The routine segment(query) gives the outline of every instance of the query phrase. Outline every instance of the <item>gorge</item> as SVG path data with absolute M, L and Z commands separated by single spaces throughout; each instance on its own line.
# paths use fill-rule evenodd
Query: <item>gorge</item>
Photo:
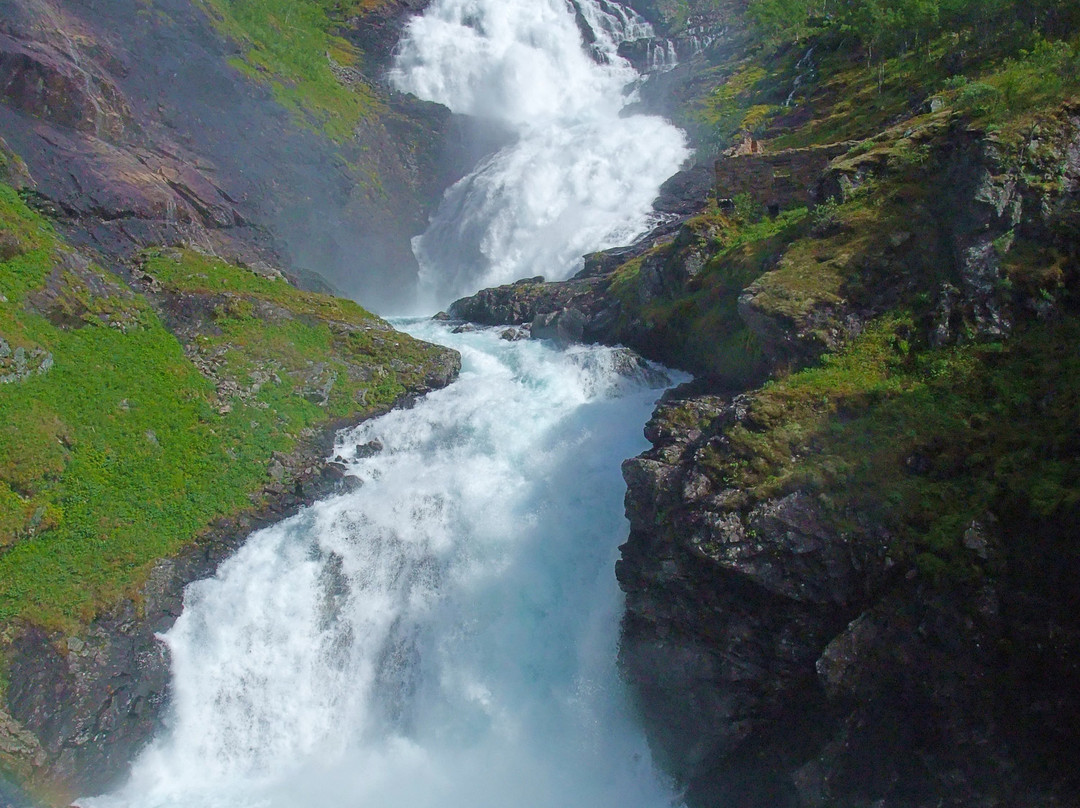
M 1080 684 L 1080 371 L 1075 347 L 1080 329 L 1080 11 L 1065 0 L 936 0 L 885 5 L 869 0 L 187 0 L 0 0 L 0 806 L 490 805 L 748 808 L 1074 805 Z

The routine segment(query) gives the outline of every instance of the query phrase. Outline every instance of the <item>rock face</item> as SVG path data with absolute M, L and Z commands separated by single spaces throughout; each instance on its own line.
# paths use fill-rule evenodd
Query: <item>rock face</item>
M 386 289 L 411 290 L 416 270 L 408 239 L 426 228 L 427 214 L 462 168 L 455 160 L 449 111 L 437 106 L 385 93 L 383 112 L 366 117 L 352 140 L 340 144 L 299 123 L 263 88 L 227 64 L 238 48 L 214 31 L 206 13 L 189 0 L 166 0 L 146 15 L 137 2 L 74 4 L 60 1 L 2 0 L 0 10 L 0 131 L 34 176 L 42 208 L 57 216 L 67 235 L 119 261 L 146 244 L 197 244 L 231 259 L 277 263 L 296 275 L 314 269 L 344 291 L 378 305 L 394 305 Z M 356 18 L 358 40 L 373 48 L 369 81 L 377 82 L 389 50 L 385 42 L 370 42 L 360 29 L 380 32 L 381 37 L 395 39 L 406 15 L 424 4 L 400 3 L 381 7 L 374 19 Z
M 768 208 L 777 210 L 798 205 L 811 205 L 825 200 L 819 198 L 819 178 L 830 161 L 850 150 L 855 143 L 839 143 L 826 146 L 792 149 L 765 154 L 751 154 L 721 157 L 715 164 L 716 191 L 718 198 L 729 199 L 742 194 L 748 195 Z
M 667 397 L 645 430 L 654 448 L 624 465 L 631 532 L 616 573 L 628 599 L 620 656 L 659 755 L 697 806 L 778 806 L 1069 805 L 1076 797 L 1074 714 L 1080 709 L 1080 623 L 1076 618 L 1078 556 L 1072 548 L 1076 508 L 1062 505 L 1051 519 L 1022 494 L 990 501 L 987 511 L 947 527 L 951 568 L 911 549 L 909 515 L 882 503 L 916 478 L 927 493 L 966 478 L 975 462 L 968 455 L 947 470 L 934 465 L 937 456 L 915 453 L 876 467 L 880 446 L 863 434 L 849 459 L 863 468 L 861 475 L 837 467 L 828 432 L 876 412 L 874 400 L 845 399 L 824 422 L 799 421 L 798 384 L 707 395 L 690 389 Z M 740 294 L 738 312 L 772 355 L 811 364 L 824 347 L 839 354 L 877 315 L 902 301 L 938 297 L 907 337 L 933 351 L 1039 332 L 1039 321 L 1076 316 L 1071 302 L 1049 314 L 1045 294 L 1021 291 L 1040 260 L 1028 253 L 1029 266 L 1012 257 L 1014 238 L 1056 251 L 1060 296 L 1074 295 L 1077 278 L 1073 239 L 1079 187 L 1072 179 L 1043 185 L 1035 176 L 1069 176 L 1079 131 L 1069 107 L 1037 129 L 1023 148 L 1036 158 L 1024 168 L 1004 160 L 995 140 L 946 124 L 922 133 L 909 129 L 943 182 L 935 229 L 922 227 L 915 206 L 902 208 L 909 226 L 938 240 L 933 250 L 886 226 L 877 236 L 907 263 L 874 287 L 821 283 L 833 270 L 818 251 L 811 265 L 795 247 Z M 896 142 L 883 135 L 880 148 L 864 146 L 834 161 L 818 180 L 840 199 L 858 199 L 860 185 L 873 175 L 884 197 L 896 170 Z M 935 254 L 953 265 L 948 282 L 912 269 Z M 889 248 L 864 247 L 863 275 L 875 278 Z M 797 305 L 812 268 L 819 274 L 813 306 Z M 819 247 L 845 227 L 824 220 L 815 226 Z M 844 398 L 843 380 L 831 388 L 819 375 L 815 396 Z M 846 485 L 877 485 L 868 500 L 847 499 Z M 1052 356 L 1068 345 L 1046 346 L 1029 336 L 1029 345 Z M 853 325 L 823 332 L 821 324 L 849 318 Z M 1028 368 L 1020 387 L 1039 383 Z
M 1066 715 L 1076 714 L 1080 625 L 1062 610 L 1077 597 L 1077 587 L 1050 572 L 1062 559 L 1049 551 L 1021 559 L 1005 557 L 1002 530 L 1036 535 L 1041 529 L 1033 523 L 971 525 L 964 541 L 971 554 L 992 559 L 998 573 L 982 581 L 937 583 L 891 557 L 893 538 L 883 526 L 853 513 L 840 520 L 805 489 L 755 501 L 740 487 L 725 487 L 709 463 L 713 452 L 723 453 L 723 432 L 747 417 L 741 398 L 701 396 L 663 403 L 645 431 L 654 449 L 624 465 L 631 533 L 616 571 L 628 599 L 620 657 L 663 763 L 686 787 L 692 805 L 772 806 L 953 805 L 1066 805 L 1072 798 L 1075 776 L 1068 764 L 1077 732 Z

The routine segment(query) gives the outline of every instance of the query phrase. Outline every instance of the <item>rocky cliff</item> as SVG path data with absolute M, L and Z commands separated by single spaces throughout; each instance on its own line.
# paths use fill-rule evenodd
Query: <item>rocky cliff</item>
M 527 280 L 455 302 L 448 314 L 487 323 L 531 324 L 534 335 L 628 343 L 648 356 L 696 372 L 698 381 L 665 397 L 645 431 L 654 448 L 624 465 L 631 532 L 616 572 L 628 599 L 620 656 L 659 757 L 696 806 L 781 806 L 1068 805 L 1074 801 L 1080 659 L 1075 421 L 1080 408 L 1076 379 L 1080 119 L 1070 103 L 1005 131 L 985 130 L 951 109 L 922 112 L 863 140 L 829 147 L 817 170 L 785 171 L 805 150 L 720 158 L 714 195 L 698 197 L 697 211 L 622 250 L 587 257 L 582 274 L 561 284 Z M 777 202 L 774 185 L 753 180 L 780 170 L 791 189 Z
M 410 290 L 417 270 L 408 239 L 425 228 L 428 213 L 455 176 L 453 126 L 447 110 L 390 92 L 382 83 L 390 46 L 411 6 L 406 3 L 375 3 L 371 12 L 334 21 L 317 12 L 298 41 L 272 39 L 298 25 L 248 29 L 211 3 L 171 0 L 148 9 L 136 2 L 80 4 L 5 0 L 0 8 L 0 129 L 10 148 L 27 163 L 41 207 L 50 211 L 77 243 L 88 243 L 119 264 L 145 244 L 199 244 L 228 258 L 275 263 L 299 274 L 313 270 L 346 293 L 382 307 L 402 304 L 385 290 Z M 293 67 L 312 46 L 330 49 L 315 66 Z M 351 35 L 372 52 L 361 52 L 333 31 Z M 275 8 L 261 12 L 272 23 Z

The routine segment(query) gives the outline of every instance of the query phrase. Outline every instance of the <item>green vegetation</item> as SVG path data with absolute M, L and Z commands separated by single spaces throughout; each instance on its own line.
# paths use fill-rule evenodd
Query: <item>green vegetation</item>
M 148 301 L 66 248 L 46 221 L 28 209 L 10 188 L 0 185 L 0 238 L 8 247 L 0 263 L 0 336 L 12 351 L 0 364 L 0 374 L 12 370 L 17 348 L 26 356 L 52 358 L 48 368 L 39 360 L 25 378 L 0 385 L 0 627 L 20 619 L 68 631 L 138 588 L 153 563 L 194 540 L 212 520 L 261 502 L 272 452 L 291 452 L 305 433 L 340 418 L 381 410 L 423 377 L 438 350 L 396 332 L 351 302 L 299 291 L 285 283 L 187 251 L 147 254 L 141 270 L 160 284 L 157 296 L 167 316 L 169 301 L 184 298 L 183 346 Z
M 906 0 L 901 3 L 858 0 L 750 0 L 747 10 L 756 46 L 721 57 L 710 69 L 710 80 L 698 82 L 690 124 L 698 140 L 717 153 L 737 143 L 746 133 L 756 137 L 770 150 L 869 137 L 899 120 L 941 107 L 964 114 L 981 126 L 1024 126 L 1032 114 L 1080 93 L 1080 7 L 1066 0 L 1021 3 L 1014 0 Z M 792 95 L 797 75 L 801 84 Z
M 1052 39 L 1072 36 L 1080 23 L 1080 10 L 1069 0 L 750 0 L 746 11 L 760 32 L 776 41 L 798 41 L 812 35 L 828 34 L 849 41 L 848 47 L 859 47 L 868 62 L 879 61 L 904 53 L 928 48 L 939 36 L 949 35 L 958 47 L 996 48 L 1027 47 L 1044 37 Z
M 384 0 L 363 0 L 348 2 L 329 0 L 200 0 L 222 33 L 239 43 L 245 50 L 243 58 L 234 61 L 234 66 L 258 81 L 269 84 L 279 102 L 298 117 L 339 142 L 349 139 L 358 122 L 376 110 L 377 103 L 373 90 L 353 72 L 347 84 L 335 74 L 335 68 L 349 68 L 356 65 L 361 55 L 349 42 L 333 33 L 336 24 L 359 11 L 369 11 L 384 4 Z
M 308 425 L 325 417 L 342 418 L 360 411 L 367 413 L 382 411 L 424 378 L 426 364 L 433 356 L 433 348 L 392 330 L 353 301 L 297 290 L 282 279 L 269 279 L 188 250 L 146 254 L 141 267 L 170 293 L 197 293 L 205 302 L 204 319 L 194 340 L 195 354 L 213 361 L 215 378 L 232 383 L 287 416 L 291 425 Z M 268 386 L 266 377 L 281 379 Z M 319 401 L 318 407 L 306 399 Z
M 725 449 L 706 458 L 718 480 L 745 488 L 755 500 L 799 489 L 815 493 L 832 510 L 841 526 L 850 518 L 873 518 L 886 526 L 899 541 L 895 549 L 915 556 L 923 570 L 965 577 L 980 574 L 979 560 L 961 544 L 967 527 L 995 512 L 1030 514 L 1035 519 L 1062 518 L 1080 504 L 1080 456 L 1075 426 L 1080 404 L 1080 357 L 1073 348 L 1080 337 L 1080 325 L 1073 319 L 1035 325 L 1006 344 L 994 343 L 935 349 L 915 345 L 918 331 L 913 318 L 897 313 L 876 322 L 843 352 L 825 358 L 823 364 L 770 383 L 751 396 L 747 421 L 726 429 Z
M 1012 552 L 1024 552 L 1024 524 L 1070 524 L 1080 510 L 1080 465 L 1076 431 L 1080 402 L 1075 205 L 1063 198 L 1068 149 L 1062 105 L 1080 99 L 1080 6 L 1060 0 L 1022 4 L 1008 1 L 751 0 L 749 10 L 757 36 L 749 49 L 720 52 L 690 98 L 698 140 L 722 151 L 751 134 L 765 152 L 850 140 L 858 143 L 829 166 L 830 200 L 809 210 L 795 207 L 770 220 L 749 197 L 688 225 L 698 236 L 688 247 L 685 238 L 621 268 L 613 287 L 626 307 L 699 370 L 716 374 L 733 389 L 752 389 L 767 373 L 773 379 L 749 394 L 747 419 L 725 426 L 697 456 L 719 489 L 739 489 L 733 509 L 800 490 L 814 496 L 839 534 L 862 535 L 868 524 L 884 527 L 895 540 L 892 552 L 931 577 L 972 579 L 994 564 L 972 549 L 972 525 L 1002 521 Z M 993 289 L 974 293 L 961 281 L 957 245 L 974 242 L 967 220 L 978 178 L 954 151 L 979 138 L 995 182 L 1012 196 L 1022 223 L 994 238 Z M 980 331 L 964 301 L 941 314 L 944 288 L 1002 305 L 1014 322 L 1006 339 Z M 641 300 L 649 262 L 666 261 L 674 269 L 692 264 L 695 249 L 708 255 L 701 269 L 676 291 Z M 704 427 L 701 408 L 692 401 L 665 416 Z M 763 341 L 775 330 L 776 344 L 759 344 L 743 323 L 749 315 Z M 862 321 L 852 338 L 840 320 L 855 311 Z M 944 315 L 952 335 L 942 343 L 932 335 Z M 798 74 L 803 80 L 791 106 L 784 105 Z
M 685 367 L 734 385 L 744 385 L 750 380 L 763 378 L 765 370 L 758 342 L 738 314 L 738 299 L 743 290 L 765 273 L 768 259 L 786 242 L 805 232 L 808 212 L 803 208 L 786 211 L 774 218 L 766 216 L 764 210 L 747 199 L 739 199 L 730 214 L 713 211 L 687 221 L 681 238 L 623 266 L 615 274 L 610 292 L 623 302 L 624 329 L 637 322 L 647 328 L 650 347 L 663 355 L 678 356 Z M 679 275 L 679 268 L 691 263 L 701 268 L 673 292 L 657 295 L 648 291 L 648 281 L 641 276 L 645 262 L 661 266 L 663 273 Z
M 850 140 L 859 143 L 830 165 L 834 198 L 810 211 L 795 209 L 755 227 L 751 201 L 736 199 L 734 221 L 685 295 L 651 304 L 677 318 L 676 329 L 705 329 L 714 347 L 725 344 L 708 318 L 734 318 L 740 294 L 744 311 L 764 317 L 787 342 L 763 347 L 772 363 L 772 380 L 749 394 L 747 419 L 723 428 L 700 457 L 719 488 L 740 488 L 744 505 L 801 490 L 817 498 L 838 532 L 859 535 L 867 523 L 883 526 L 895 540 L 893 557 L 907 557 L 929 576 L 968 579 L 989 572 L 986 559 L 966 545 L 973 524 L 1069 522 L 1080 509 L 1080 465 L 1076 434 L 1080 389 L 1075 345 L 1080 333 L 1076 309 L 1076 217 L 1062 201 L 1066 160 L 1062 105 L 1080 97 L 1080 6 L 1056 0 L 1035 3 L 916 0 L 888 4 L 872 0 L 751 0 L 748 11 L 761 42 L 710 67 L 716 82 L 694 100 L 700 138 L 723 150 L 750 133 L 765 151 Z M 961 132 L 984 140 L 1023 198 L 1023 223 L 995 237 L 996 287 L 982 294 L 1012 311 L 1015 332 L 1005 339 L 981 333 L 962 308 L 952 310 L 953 337 L 940 345 L 931 339 L 942 289 L 964 286 L 958 276 L 955 235 L 958 175 L 949 155 Z M 871 307 L 860 335 L 849 340 L 831 316 Z M 789 364 L 782 361 L 792 343 L 815 346 Z M 804 80 L 792 106 L 783 105 L 797 74 Z M 701 301 L 702 290 L 713 287 L 719 294 Z M 755 254 L 740 269 L 739 252 Z M 737 232 L 741 247 L 723 242 Z M 1015 552 L 1025 539 L 1010 537 Z

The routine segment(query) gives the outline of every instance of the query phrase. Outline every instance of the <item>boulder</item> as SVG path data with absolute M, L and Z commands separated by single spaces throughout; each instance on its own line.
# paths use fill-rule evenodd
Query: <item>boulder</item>
M 536 316 L 531 325 L 530 332 L 532 339 L 543 339 L 550 340 L 563 347 L 576 343 L 581 342 L 586 322 L 586 316 L 576 308 L 568 308 L 552 312 L 547 312 Z

